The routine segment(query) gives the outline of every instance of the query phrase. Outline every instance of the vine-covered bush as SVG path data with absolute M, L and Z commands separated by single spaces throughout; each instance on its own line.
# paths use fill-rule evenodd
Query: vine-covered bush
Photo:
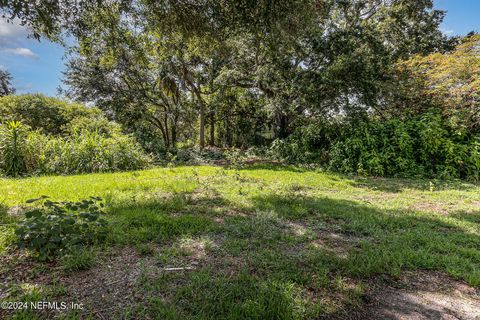
M 318 163 L 334 171 L 351 174 L 383 176 L 458 178 L 467 179 L 476 181 L 480 180 L 480 136 L 437 111 L 431 111 L 417 115 L 403 118 L 381 119 L 360 119 L 341 124 L 337 123 L 331 124 L 322 122 L 301 127 L 287 139 L 275 141 L 270 150 L 272 155 L 294 163 Z
M 480 166 L 480 137 L 476 136 L 463 128 L 451 125 L 437 113 L 429 112 L 422 115 L 403 120 L 397 119 L 371 121 L 348 127 L 334 144 L 330 152 L 329 167 L 334 170 L 346 173 L 351 173 L 382 176 L 421 176 L 445 178 L 463 178 L 471 180 L 479 180 Z
M 79 131 L 67 136 L 47 136 L 38 131 L 33 131 L 17 122 L 0 125 L 0 172 L 8 176 L 51 174 L 74 174 L 119 171 L 140 169 L 149 165 L 151 161 L 150 157 L 145 154 L 139 144 L 131 137 L 120 133 L 111 132 L 107 135 L 103 135 L 95 131 Z
M 50 260 L 56 257 L 73 251 L 81 246 L 94 244 L 105 237 L 107 224 L 106 220 L 101 217 L 103 213 L 102 209 L 104 205 L 101 198 L 94 197 L 76 202 L 55 202 L 47 199 L 48 197 L 44 196 L 40 198 L 28 200 L 27 203 L 31 203 L 40 201 L 41 205 L 32 208 L 25 212 L 25 217 L 17 226 L 15 232 L 17 239 L 17 243 L 20 248 L 25 248 L 35 252 L 40 260 Z

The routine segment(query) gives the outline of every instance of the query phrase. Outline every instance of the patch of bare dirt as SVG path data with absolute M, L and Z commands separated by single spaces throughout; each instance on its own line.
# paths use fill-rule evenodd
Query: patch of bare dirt
M 293 234 L 295 236 L 303 236 L 309 232 L 309 230 L 308 225 L 298 222 L 289 221 L 285 222 L 285 227 L 288 228 L 289 232 Z
M 330 219 L 326 224 L 320 228 L 316 227 L 304 222 L 298 221 L 287 221 L 283 223 L 283 225 L 287 233 L 297 237 L 308 237 L 309 240 L 306 244 L 317 249 L 324 249 L 342 258 L 348 258 L 348 254 L 353 248 L 358 248 L 362 240 L 370 240 L 373 238 L 365 237 L 360 237 L 350 233 L 341 230 L 340 225 L 344 224 L 344 220 Z
M 357 247 L 364 238 L 357 237 L 352 235 L 333 231 L 326 230 L 318 232 L 318 238 L 311 242 L 314 247 L 326 249 L 331 252 L 336 254 L 339 258 L 348 258 L 348 254 L 351 249 Z
M 420 202 L 413 204 L 410 208 L 414 210 L 425 212 L 433 212 L 438 213 L 444 215 L 448 215 L 451 210 L 452 205 L 449 205 L 445 203 L 435 202 L 437 203 L 427 202 Z
M 8 216 L 17 217 L 21 217 L 25 210 L 25 208 L 21 206 L 13 206 L 7 210 L 7 214 Z
M 357 314 L 352 314 L 352 319 L 392 319 L 401 320 L 405 319 L 412 320 L 440 319 L 447 320 L 480 320 L 480 290 L 469 286 L 463 282 L 455 280 L 442 273 L 429 271 L 406 272 L 400 280 L 389 285 L 381 284 L 376 284 L 368 295 L 369 303 L 363 307 L 361 312 Z
M 473 202 L 469 203 L 469 207 L 466 211 L 465 209 L 465 213 L 473 214 L 477 214 L 479 213 L 480 205 L 480 201 L 471 201 Z
M 40 285 L 49 284 L 51 280 L 47 270 L 54 270 L 57 266 L 57 262 L 40 263 L 32 258 L 25 250 L 16 250 L 0 256 L 0 300 L 8 298 L 13 285 L 19 285 L 28 283 Z
M 389 193 L 385 192 L 381 192 L 377 194 L 365 195 L 356 198 L 360 201 L 365 203 L 370 204 L 378 202 L 382 202 L 388 200 L 394 199 L 398 197 L 396 194 Z
M 150 258 L 142 258 L 133 248 L 124 248 L 109 259 L 96 267 L 87 271 L 76 273 L 74 275 L 60 279 L 60 283 L 65 286 L 69 301 L 77 303 L 83 303 L 87 312 L 92 312 L 95 318 L 106 319 L 110 319 L 114 310 L 123 310 L 130 305 L 141 300 L 141 296 L 137 291 L 136 284 L 143 270 L 153 264 Z
M 215 259 L 212 251 L 218 249 L 218 244 L 208 238 L 185 238 L 173 245 L 177 247 L 181 250 L 183 256 L 176 259 L 172 259 L 171 264 L 186 265 L 193 268 L 200 267 Z
M 64 285 L 67 293 L 64 298 L 70 302 L 83 303 L 85 307 L 84 313 L 100 319 L 114 319 L 130 306 L 141 303 L 145 300 L 145 295 L 138 283 L 147 279 L 157 279 L 161 274 L 170 273 L 180 274 L 199 268 L 211 258 L 209 254 L 210 247 L 215 245 L 206 239 L 183 239 L 173 245 L 183 252 L 179 257 L 169 257 L 165 263 L 161 263 L 153 256 L 146 257 L 142 256 L 133 248 L 123 248 L 107 257 L 95 267 L 87 271 L 75 273 L 71 275 L 60 279 L 60 283 Z

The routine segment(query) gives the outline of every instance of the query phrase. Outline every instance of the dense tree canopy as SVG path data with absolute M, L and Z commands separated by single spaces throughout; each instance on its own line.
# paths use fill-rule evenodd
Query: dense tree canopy
M 78 46 L 74 48 L 65 79 L 70 97 L 86 101 L 94 101 L 119 121 L 135 119 L 148 122 L 162 137 L 166 147 L 174 146 L 181 133 L 189 137 L 198 133 L 200 147 L 205 145 L 205 124 L 210 128 L 210 143 L 232 144 L 230 125 L 238 122 L 234 117 L 259 116 L 244 127 L 250 140 L 258 140 L 259 136 L 284 138 L 290 134 L 300 119 L 317 115 L 327 116 L 341 112 L 355 113 L 360 110 L 379 109 L 382 99 L 380 92 L 389 70 L 397 59 L 419 54 L 449 49 L 449 43 L 438 29 L 444 13 L 432 9 L 432 1 L 373 1 L 369 0 L 349 1 L 299 1 L 237 2 L 233 3 L 178 1 L 174 3 L 142 1 L 112 5 L 86 14 L 83 33 L 78 35 Z M 192 122 L 194 113 L 199 115 L 199 124 Z M 229 108 L 222 108 L 225 102 L 228 96 Z M 260 126 L 256 125 L 259 119 L 264 123 Z M 188 18 L 186 12 L 194 14 Z
M 445 115 L 470 130 L 478 132 L 480 128 L 480 35 L 473 35 L 465 38 L 452 52 L 446 54 L 436 53 L 424 56 L 417 55 L 399 64 L 399 74 L 404 80 L 404 86 L 398 86 L 407 92 L 403 94 L 415 100 L 403 109 L 413 109 L 435 107 L 440 108 Z

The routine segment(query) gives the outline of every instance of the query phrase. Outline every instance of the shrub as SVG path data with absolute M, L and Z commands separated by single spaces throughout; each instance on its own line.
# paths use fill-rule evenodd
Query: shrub
M 232 168 L 241 168 L 243 167 L 245 163 L 246 157 L 243 151 L 234 147 L 232 147 L 232 148 L 225 150 L 224 155 L 225 153 L 225 157 L 229 164 Z
M 299 125 L 297 130 L 285 140 L 274 140 L 268 153 L 270 157 L 282 159 L 292 163 L 326 163 L 328 160 L 328 152 L 338 135 L 340 127 L 338 123 L 334 122 L 320 121 Z
M 206 148 L 202 150 L 192 148 L 188 148 L 182 147 L 183 148 L 172 149 L 168 152 L 162 157 L 166 162 L 167 160 L 169 165 L 178 164 L 194 164 L 214 162 L 222 160 L 225 160 L 225 156 L 224 152 L 220 149 L 214 148 Z
M 29 136 L 29 150 L 37 149 L 35 154 L 30 155 L 37 159 L 37 172 L 44 174 L 74 174 L 104 172 L 135 170 L 146 167 L 150 162 L 150 158 L 144 154 L 140 146 L 129 136 L 119 134 L 115 134 L 110 137 L 106 137 L 94 132 L 87 132 L 85 131 L 66 138 L 52 138 L 45 140 L 41 135 L 35 134 Z
M 101 131 L 111 131 L 111 126 L 115 126 L 104 117 L 99 109 L 95 108 L 89 108 L 80 104 L 67 102 L 59 99 L 38 94 L 27 94 L 23 95 L 12 95 L 0 97 L 0 121 L 4 122 L 13 121 L 19 121 L 28 126 L 34 130 L 39 130 L 43 133 L 49 135 L 62 135 L 69 134 L 72 127 L 79 126 L 80 119 L 90 119 L 90 124 L 95 123 L 102 126 L 95 128 Z
M 84 245 L 90 245 L 101 239 L 105 236 L 107 221 L 101 218 L 103 205 L 102 199 L 97 197 L 92 197 L 87 200 L 82 200 L 78 202 L 55 202 L 48 200 L 46 196 L 40 198 L 28 200 L 27 203 L 32 203 L 37 201 L 41 201 L 41 206 L 35 207 L 25 212 L 25 218 L 17 226 L 15 232 L 18 238 L 17 242 L 19 247 L 28 249 L 38 254 L 39 260 L 50 260 L 59 255 L 64 255 L 78 249 Z
M 437 112 L 431 111 L 421 115 L 405 119 L 374 120 L 345 128 L 341 137 L 333 145 L 329 154 L 329 166 L 332 170 L 348 173 L 382 176 L 415 176 L 449 178 L 463 178 L 478 181 L 480 168 L 479 145 L 479 137 L 450 124 Z
M 108 137 L 97 132 L 81 131 L 66 137 L 54 136 L 47 136 L 38 131 L 32 131 L 17 122 L 13 122 L 7 125 L 0 125 L 0 169 L 6 176 L 16 176 L 28 174 L 72 174 L 134 170 L 144 168 L 151 163 L 150 157 L 145 154 L 140 146 L 132 137 L 112 132 Z
M 92 116 L 85 116 L 77 117 L 71 120 L 69 124 L 64 126 L 63 130 L 69 135 L 77 134 L 85 131 L 90 132 L 95 132 L 101 135 L 105 136 L 110 137 L 116 134 L 121 134 L 121 126 L 117 123 L 110 121 L 102 115 L 94 115 Z
M 445 116 L 436 108 L 427 112 L 402 118 L 380 119 L 370 117 L 350 119 L 350 122 L 331 122 L 319 121 L 301 126 L 285 140 L 274 140 L 268 152 L 268 156 L 294 163 L 320 164 L 334 171 L 351 174 L 382 176 L 455 178 L 459 178 L 480 181 L 480 136 L 450 118 Z

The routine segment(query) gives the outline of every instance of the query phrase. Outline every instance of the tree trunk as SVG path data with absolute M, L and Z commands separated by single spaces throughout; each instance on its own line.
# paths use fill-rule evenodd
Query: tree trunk
M 170 149 L 170 140 L 168 124 L 168 118 L 166 114 L 164 117 L 165 134 L 166 140 L 166 148 L 169 149 Z
M 176 125 L 177 127 L 177 121 L 173 121 L 171 125 L 171 142 L 172 148 L 176 148 L 177 134 Z
M 199 104 L 200 110 L 200 120 L 199 137 L 199 141 L 200 147 L 202 150 L 205 146 L 205 107 L 204 102 L 202 98 L 200 89 L 197 87 L 191 82 L 190 83 L 191 91 L 197 98 Z
M 277 117 L 277 123 L 276 134 L 276 138 L 285 139 L 287 136 L 288 138 L 288 118 L 286 115 L 282 114 L 278 114 Z
M 200 122 L 199 139 L 200 147 L 202 150 L 205 146 L 205 110 L 203 102 L 200 98 L 199 100 L 200 108 Z
M 167 136 L 168 136 L 168 132 L 166 132 L 161 120 L 158 119 L 154 117 L 150 118 L 152 119 L 147 119 L 153 126 L 159 129 L 160 129 L 165 146 L 167 149 L 169 148 L 168 141 L 169 140 Z
M 229 120 L 228 121 L 228 117 L 226 117 L 225 120 L 225 143 L 227 147 L 231 147 L 232 145 L 232 137 Z
M 210 134 L 209 145 L 213 147 L 214 145 L 215 147 L 215 117 L 214 112 L 211 112 L 210 115 Z

